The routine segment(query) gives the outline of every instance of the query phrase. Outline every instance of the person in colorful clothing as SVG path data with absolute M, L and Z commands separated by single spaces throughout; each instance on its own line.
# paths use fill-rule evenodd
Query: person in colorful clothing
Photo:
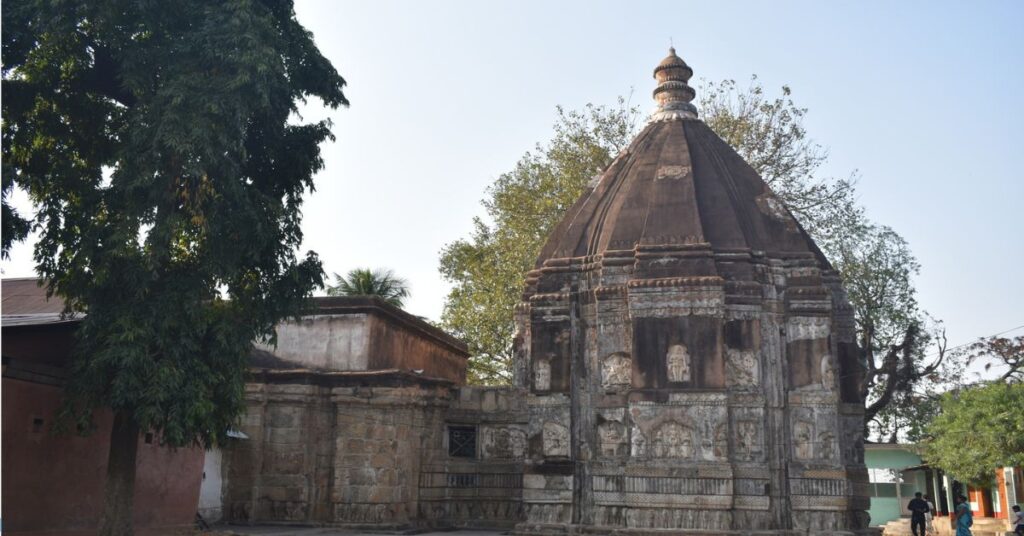
M 959 502 L 955 509 L 955 521 L 956 531 L 955 536 L 973 536 L 970 528 L 973 524 L 973 516 L 970 505 L 965 496 L 962 495 L 957 498 Z

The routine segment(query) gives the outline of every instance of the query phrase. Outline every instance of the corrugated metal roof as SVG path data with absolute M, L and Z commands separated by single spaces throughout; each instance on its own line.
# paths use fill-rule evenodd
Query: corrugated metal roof
M 64 302 L 58 298 L 47 299 L 45 288 L 40 286 L 40 280 L 36 278 L 4 278 L 0 287 L 0 310 L 3 326 L 18 326 L 39 325 L 72 322 L 82 319 L 80 314 L 63 316 Z

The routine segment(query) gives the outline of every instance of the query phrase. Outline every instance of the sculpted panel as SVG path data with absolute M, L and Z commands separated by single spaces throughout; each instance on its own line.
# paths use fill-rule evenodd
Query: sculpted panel
M 602 423 L 598 427 L 598 436 L 600 444 L 600 449 L 602 456 L 618 456 L 625 453 L 626 441 L 626 430 L 624 424 L 612 421 Z
M 693 429 L 681 423 L 670 421 L 658 427 L 655 431 L 649 454 L 653 457 L 660 458 L 691 458 L 694 454 L 694 442 Z
M 822 387 L 827 390 L 833 390 L 835 385 L 835 380 L 834 365 L 832 357 L 830 354 L 825 354 L 821 359 L 820 367 Z
M 761 443 L 761 428 L 760 423 L 748 420 L 745 420 L 736 422 L 736 431 L 735 442 L 738 458 L 744 460 L 752 460 L 758 458 L 762 450 Z
M 813 458 L 813 441 L 814 435 L 812 423 L 805 421 L 798 421 L 794 424 L 793 433 L 793 441 L 795 457 L 801 460 L 808 460 Z
M 498 427 L 485 427 L 483 431 L 483 437 L 482 450 L 484 458 L 491 459 L 521 459 L 525 456 L 526 438 L 525 431 L 518 428 Z
M 788 323 L 786 336 L 788 341 L 819 339 L 827 338 L 830 333 L 830 328 L 831 320 L 827 317 L 794 317 L 789 319 Z
M 680 344 L 670 345 L 666 358 L 667 368 L 667 374 L 669 382 L 688 382 L 691 380 L 690 365 L 690 355 L 685 345 Z
M 551 384 L 551 368 L 550 361 L 546 359 L 537 359 L 534 363 L 534 389 L 538 391 L 545 391 L 550 390 Z
M 759 362 L 756 352 L 752 350 L 742 350 L 728 349 L 726 353 L 726 359 L 727 381 L 731 387 L 753 387 L 759 385 L 760 373 Z
M 544 455 L 548 457 L 565 457 L 569 456 L 569 448 L 570 444 L 569 431 L 566 426 L 552 422 L 545 422 L 543 426 L 542 437 Z
M 632 367 L 632 363 L 629 355 L 623 352 L 616 352 L 605 357 L 602 362 L 602 386 L 607 389 L 629 385 L 631 380 Z

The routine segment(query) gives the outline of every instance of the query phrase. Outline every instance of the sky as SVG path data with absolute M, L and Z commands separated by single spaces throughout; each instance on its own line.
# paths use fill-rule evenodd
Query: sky
M 700 93 L 702 80 L 747 79 L 754 74 L 771 90 L 790 85 L 795 103 L 810 110 L 804 122 L 809 135 L 831 152 L 825 173 L 841 177 L 858 172 L 860 200 L 874 221 L 891 226 L 908 240 L 922 267 L 915 281 L 922 307 L 945 324 L 951 346 L 1024 325 L 1024 215 L 1024 181 L 1020 170 L 1024 141 L 1021 89 L 1024 85 L 1024 2 L 737 2 L 354 1 L 296 1 L 296 12 L 322 51 L 346 79 L 351 107 L 328 111 L 314 101 L 301 109 L 304 121 L 331 119 L 336 141 L 322 147 L 325 165 L 304 205 L 305 248 L 318 251 L 329 274 L 359 267 L 387 267 L 410 281 L 409 312 L 438 320 L 449 288 L 438 273 L 438 256 L 445 244 L 468 235 L 487 187 L 534 145 L 549 138 L 557 104 L 573 110 L 588 104 L 613 104 L 620 94 L 650 110 L 654 67 L 666 54 L 670 41 L 696 74 L 691 84 Z M 3 277 L 32 276 L 31 244 L 22 244 L 2 263 Z

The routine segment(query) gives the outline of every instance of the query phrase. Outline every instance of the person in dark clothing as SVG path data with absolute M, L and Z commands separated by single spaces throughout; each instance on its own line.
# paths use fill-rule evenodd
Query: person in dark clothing
M 927 502 L 923 500 L 921 492 L 917 492 L 914 499 L 909 502 L 907 507 L 911 514 L 911 530 L 914 536 L 925 536 L 926 520 L 926 516 L 931 510 Z

